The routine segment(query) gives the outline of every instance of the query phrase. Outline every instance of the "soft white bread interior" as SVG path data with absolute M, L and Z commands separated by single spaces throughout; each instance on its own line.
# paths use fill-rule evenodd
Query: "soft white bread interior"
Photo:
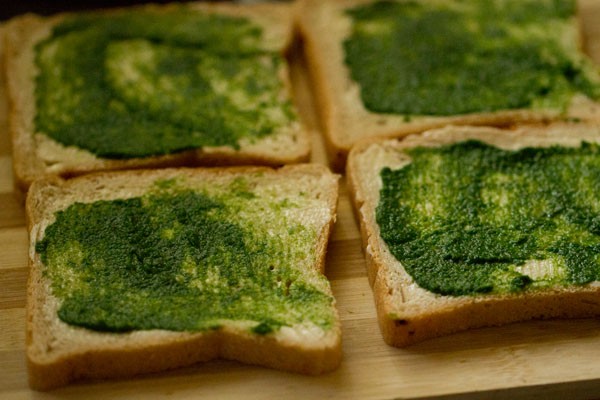
M 525 147 L 578 146 L 583 142 L 600 143 L 600 125 L 556 123 L 549 126 L 538 125 L 526 126 L 513 130 L 505 130 L 489 127 L 449 127 L 427 131 L 420 135 L 411 135 L 402 140 L 366 140 L 356 145 L 350 153 L 346 172 L 357 220 L 359 221 L 369 280 L 372 287 L 378 315 L 379 326 L 386 342 L 391 345 L 402 347 L 424 340 L 472 328 L 492 326 L 539 318 L 572 318 L 596 316 L 600 314 L 600 282 L 593 282 L 583 285 L 559 286 L 513 293 L 465 295 L 443 295 L 434 293 L 419 286 L 394 255 L 381 237 L 379 225 L 376 221 L 376 208 L 379 202 L 382 183 L 380 172 L 384 167 L 399 169 L 410 164 L 412 159 L 405 151 L 417 147 L 436 147 L 469 140 L 476 140 L 507 150 L 517 150 Z
M 275 170 L 265 167 L 231 167 L 203 169 L 171 168 L 156 170 L 137 170 L 93 173 L 67 180 L 58 178 L 36 181 L 29 192 L 26 205 L 30 238 L 26 352 L 30 386 L 38 390 L 46 390 L 65 385 L 74 380 L 126 377 L 149 372 L 167 370 L 217 358 L 229 359 L 267 367 L 306 374 L 319 374 L 335 369 L 341 361 L 341 330 L 334 299 L 328 281 L 322 276 L 328 240 L 336 215 L 338 177 L 322 166 L 314 164 L 300 164 Z M 299 270 L 303 279 L 331 298 L 330 308 L 322 311 L 334 322 L 327 329 L 308 320 L 290 326 L 285 325 L 266 334 L 256 333 L 251 329 L 257 322 L 242 319 L 221 321 L 220 328 L 197 331 L 177 331 L 157 329 L 122 332 L 103 332 L 65 323 L 56 315 L 62 301 L 53 294 L 53 289 L 35 244 L 44 238 L 46 229 L 55 221 L 57 213 L 76 203 L 90 203 L 102 200 L 126 199 L 142 196 L 154 187 L 156 180 L 175 180 L 186 189 L 225 194 L 231 185 L 243 178 L 252 194 L 255 206 L 264 201 L 300 205 L 287 207 L 275 222 L 273 215 L 266 212 L 255 215 L 264 235 L 275 235 L 283 217 L 288 223 L 299 224 L 315 232 L 314 240 L 308 242 L 309 250 L 291 267 Z M 286 251 L 295 254 L 302 249 L 291 240 Z
M 164 155 L 119 159 L 99 157 L 89 151 L 73 146 L 65 146 L 41 132 L 36 132 L 36 77 L 39 71 L 35 61 L 36 45 L 51 35 L 53 28 L 72 14 L 61 14 L 50 17 L 44 17 L 28 14 L 14 19 L 6 25 L 5 67 L 9 105 L 9 124 L 13 145 L 13 160 L 16 188 L 24 193 L 34 179 L 53 174 L 68 177 L 93 171 L 106 170 L 176 166 L 221 165 L 259 165 L 278 166 L 291 163 L 306 162 L 310 155 L 310 138 L 302 122 L 298 118 L 269 135 L 255 140 L 241 139 L 238 150 L 228 146 L 211 146 Z M 262 48 L 268 51 L 279 52 L 285 57 L 293 39 L 292 6 L 285 4 L 255 4 L 251 5 L 192 3 L 187 5 L 190 13 L 197 12 L 247 18 L 262 28 Z M 292 101 L 292 91 L 287 62 L 281 62 L 278 71 L 278 77 L 283 84 L 281 92 L 277 95 L 282 102 Z M 166 14 L 177 5 L 147 5 L 136 9 Z M 117 14 L 128 9 L 97 11 Z
M 518 123 L 547 121 L 552 119 L 568 117 L 596 120 L 600 118 L 600 107 L 597 103 L 582 95 L 576 95 L 567 111 L 548 108 L 503 110 L 444 116 L 412 115 L 408 116 L 388 113 L 378 113 L 368 110 L 361 99 L 359 84 L 351 78 L 351 73 L 345 62 L 344 42 L 352 33 L 352 19 L 344 12 L 357 6 L 373 2 L 373 0 L 333 0 L 329 1 L 303 0 L 300 4 L 298 22 L 308 66 L 319 111 L 323 126 L 329 159 L 334 170 L 343 170 L 347 155 L 354 143 L 368 137 L 401 137 L 426 130 L 450 125 L 505 126 Z M 575 47 L 582 41 L 578 36 L 581 29 L 577 20 L 573 18 L 572 27 L 564 39 L 567 47 Z

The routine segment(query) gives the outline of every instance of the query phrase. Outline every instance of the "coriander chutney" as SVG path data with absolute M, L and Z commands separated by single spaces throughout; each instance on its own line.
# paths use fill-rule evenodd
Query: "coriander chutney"
M 35 62 L 38 69 L 35 91 L 36 107 L 35 130 L 66 146 L 76 146 L 100 157 L 119 159 L 163 155 L 206 146 L 227 146 L 238 149 L 241 139 L 253 141 L 265 137 L 294 122 L 297 118 L 290 101 L 281 99 L 283 84 L 279 77 L 284 60 L 279 51 L 262 46 L 262 29 L 248 19 L 203 13 L 182 6 L 164 12 L 141 10 L 109 14 L 85 14 L 67 17 L 55 26 L 50 36 L 37 45 Z
M 582 94 L 594 100 L 600 100 L 600 75 L 598 67 L 578 52 L 578 40 L 575 21 L 575 0 L 530 0 L 408 1 L 379 1 L 349 9 L 347 15 L 351 21 L 351 31 L 343 44 L 345 62 L 352 78 L 360 87 L 360 95 L 366 109 L 373 112 L 406 115 L 434 115 L 441 116 L 502 110 L 548 108 L 565 110 L 574 94 Z
M 43 274 L 50 281 L 53 295 L 59 299 L 58 317 L 66 323 L 100 331 L 119 332 L 137 330 L 162 329 L 176 331 L 202 331 L 218 329 L 230 321 L 244 323 L 252 332 L 263 335 L 275 332 L 284 326 L 304 325 L 330 329 L 336 322 L 326 278 L 312 267 L 317 231 L 286 215 L 310 203 L 308 199 L 268 199 L 256 193 L 244 181 L 236 180 L 219 192 L 186 189 L 173 181 L 157 181 L 154 190 L 140 197 L 73 204 L 55 214 L 56 219 L 45 230 L 43 239 L 37 242 L 36 249 L 44 264 Z
M 418 285 L 432 292 L 444 295 L 473 295 L 481 293 L 497 293 L 520 292 L 537 288 L 586 284 L 600 279 L 600 145 L 584 143 L 579 147 L 524 148 L 514 151 L 504 150 L 476 141 L 465 142 L 434 148 L 417 147 L 406 151 L 413 161 L 399 169 L 384 168 L 381 172 L 382 186 L 376 217 L 383 239 L 392 253 Z

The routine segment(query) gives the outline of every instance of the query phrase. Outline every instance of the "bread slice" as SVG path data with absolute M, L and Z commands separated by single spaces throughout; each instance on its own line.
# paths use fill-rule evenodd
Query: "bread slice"
M 594 101 L 581 94 L 576 94 L 566 109 L 542 102 L 534 107 L 502 109 L 476 109 L 455 114 L 399 113 L 388 111 L 374 111 L 365 105 L 360 84 L 352 78 L 352 72 L 346 62 L 347 53 L 344 46 L 345 41 L 350 38 L 355 27 L 348 11 L 375 2 L 371 0 L 333 0 L 329 1 L 303 0 L 299 12 L 299 27 L 324 129 L 329 158 L 335 171 L 344 168 L 347 154 L 354 143 L 366 137 L 399 137 L 449 125 L 480 125 L 503 126 L 518 123 L 569 117 L 597 119 L 600 114 L 597 95 Z M 541 34 L 546 38 L 555 38 L 575 65 L 589 65 L 585 68 L 597 86 L 600 82 L 597 66 L 591 67 L 588 61 L 583 61 L 578 48 L 581 41 L 579 36 L 580 28 L 575 16 L 563 22 L 539 26 L 522 32 L 533 35 Z M 379 75 L 382 82 L 385 78 L 385 70 L 374 68 L 377 59 L 381 59 L 381 66 L 393 64 L 394 54 L 387 53 L 383 57 L 375 50 L 370 54 L 364 53 L 364 61 L 373 72 L 365 72 L 374 82 Z M 453 9 L 458 12 L 479 3 L 473 1 L 467 6 L 464 2 L 452 1 L 425 1 L 414 2 L 396 2 L 414 8 L 416 4 Z M 414 79 L 426 82 L 435 79 L 435 59 L 427 60 L 432 62 Z M 424 37 L 431 35 L 442 38 L 449 35 L 438 31 L 439 27 L 426 25 L 418 31 L 417 35 Z M 456 88 L 449 94 L 442 96 L 442 103 L 449 104 L 459 102 L 452 97 L 461 93 L 459 78 L 455 77 Z M 395 92 L 400 99 L 403 93 L 417 92 L 419 85 L 412 89 L 396 89 L 395 82 L 388 82 L 383 89 L 389 92 Z M 397 39 L 393 42 L 399 53 L 404 46 L 408 48 L 416 46 L 413 38 Z M 463 84 L 468 85 L 475 82 L 475 86 L 486 88 L 487 83 L 477 76 L 464 77 Z M 375 20 L 370 26 L 367 21 L 360 26 L 376 34 L 378 28 L 385 30 L 385 24 Z M 455 51 L 450 48 L 438 51 L 430 57 L 442 59 Z M 554 7 L 554 3 L 540 1 L 536 8 L 541 16 L 545 7 Z M 508 2 L 502 0 L 495 0 L 492 4 L 483 1 L 484 7 L 501 7 Z M 509 77 L 514 76 L 516 88 L 527 83 L 516 76 L 517 72 L 511 70 Z M 465 39 L 484 37 L 483 32 L 466 35 Z M 502 56 L 490 54 L 490 58 L 502 63 Z M 425 95 L 413 96 L 417 99 L 429 96 L 430 89 L 425 88 Z M 373 93 L 381 98 L 390 97 L 385 93 Z M 395 2 L 380 2 L 381 8 Z M 460 46 L 453 41 L 446 46 Z M 382 48 L 385 43 L 377 42 Z M 493 79 L 500 78 L 496 74 Z
M 341 327 L 329 283 L 323 275 L 325 255 L 329 236 L 336 214 L 338 176 L 318 164 L 300 164 L 275 170 L 266 167 L 174 168 L 93 173 L 67 180 L 53 178 L 36 181 L 29 192 L 26 204 L 30 239 L 26 350 L 30 386 L 40 391 L 55 388 L 76 380 L 122 377 L 170 369 L 219 358 L 305 374 L 320 374 L 335 369 L 341 360 Z M 166 218 L 167 228 L 150 228 L 147 234 L 139 220 L 130 223 L 131 234 L 123 234 L 115 212 L 106 217 L 113 222 L 93 222 L 94 211 L 110 203 L 123 210 L 123 204 L 141 198 L 141 208 L 188 192 L 194 193 L 193 201 L 185 200 L 177 210 L 171 205 L 155 210 L 151 220 Z M 152 230 L 159 231 L 160 240 L 151 246 L 133 242 L 122 261 L 111 266 L 119 270 L 124 262 L 149 272 L 118 279 L 104 279 L 109 267 L 101 267 L 84 278 L 86 261 L 100 253 L 94 252 L 103 233 L 108 233 L 110 249 L 98 262 L 108 264 L 123 241 L 135 236 L 153 237 Z M 166 269 L 171 271 L 157 290 L 168 291 L 185 284 L 192 292 L 187 303 L 168 293 L 161 309 L 156 307 L 156 291 L 143 298 L 145 288 Z M 213 223 L 194 222 L 193 213 L 205 206 L 194 196 L 200 194 L 219 203 L 202 221 L 218 221 Z M 165 240 L 177 240 L 181 227 L 190 230 L 183 242 L 168 245 L 138 264 L 128 259 L 166 244 Z M 82 207 L 88 210 L 71 225 L 61 225 L 68 214 Z M 74 304 L 76 308 L 75 321 L 58 315 Z M 236 226 L 243 230 L 244 251 L 236 247 Z M 123 290 L 109 286 L 128 279 L 135 285 Z M 90 288 L 104 286 L 118 291 L 104 296 Z M 153 327 L 156 321 L 175 323 L 174 328 Z M 163 257 L 175 257 L 179 262 L 152 262 Z M 87 233 L 73 233 L 80 221 Z M 90 318 L 79 320 L 80 305 Z M 138 278 L 146 279 L 146 284 L 135 286 Z M 137 314 L 146 314 L 136 326 Z
M 34 179 L 50 174 L 55 174 L 67 177 L 93 171 L 150 167 L 211 165 L 239 165 L 252 164 L 273 166 L 308 161 L 310 150 L 309 136 L 298 117 L 293 104 L 287 62 L 284 57 L 292 40 L 292 12 L 290 4 L 261 4 L 249 5 L 194 3 L 186 5 L 154 5 L 99 11 L 83 14 L 61 14 L 49 17 L 26 15 L 14 19 L 7 25 L 5 62 L 9 103 L 9 124 L 13 143 L 16 184 L 21 191 L 25 191 Z M 172 40 L 183 40 L 182 49 L 186 50 L 186 34 L 195 35 L 194 28 L 188 21 L 196 15 L 214 15 L 245 19 L 263 31 L 257 43 L 251 43 L 259 54 L 282 54 L 274 74 L 280 83 L 271 87 L 260 88 L 262 82 L 255 82 L 259 92 L 246 101 L 244 93 L 232 94 L 236 84 L 214 79 L 210 84 L 212 89 L 201 88 L 195 84 L 169 92 L 170 84 L 177 85 L 175 79 L 157 84 L 134 80 L 146 78 L 134 68 L 151 68 L 152 62 L 146 61 L 135 67 L 135 57 L 145 55 L 143 41 L 136 43 L 138 49 L 128 65 L 111 64 L 110 57 L 106 57 L 101 76 L 103 84 L 113 88 L 107 80 L 108 68 L 115 68 L 122 78 L 132 74 L 132 82 L 119 83 L 126 85 L 110 101 L 116 99 L 129 108 L 141 107 L 142 111 L 151 115 L 175 114 L 171 126 L 185 125 L 207 107 L 201 106 L 189 106 L 185 103 L 196 101 L 194 97 L 180 105 L 176 93 L 184 91 L 226 90 L 220 96 L 235 104 L 215 113 L 226 112 L 231 114 L 223 124 L 234 120 L 243 112 L 256 110 L 266 125 L 273 123 L 274 129 L 271 133 L 260 136 L 244 136 L 234 145 L 226 144 L 186 145 L 179 150 L 168 150 L 165 154 L 155 149 L 144 155 L 105 155 L 77 145 L 60 142 L 38 128 L 37 119 L 39 115 L 36 94 L 40 72 L 36 59 L 37 46 L 52 35 L 53 30 L 75 17 L 93 18 L 102 16 L 118 18 L 126 13 L 133 13 L 135 18 L 145 15 L 155 16 L 158 21 L 164 17 L 171 28 L 159 28 L 159 35 L 169 34 Z M 69 114 L 78 109 L 70 104 L 80 95 L 75 92 L 60 99 L 45 100 L 58 107 L 56 124 L 74 117 Z M 141 88 L 147 91 L 146 98 L 140 100 L 142 105 L 123 100 L 127 90 L 136 90 Z M 119 130 L 121 138 L 112 140 L 120 146 L 126 142 L 136 119 Z M 200 132 L 215 139 L 224 133 L 217 121 L 214 125 L 204 125 L 207 132 Z M 242 122 L 240 130 L 250 131 L 262 127 L 258 117 L 250 122 Z M 152 107 L 151 101 L 159 102 L 166 97 L 171 101 L 160 114 Z M 173 20 L 174 13 L 183 14 L 188 20 L 186 25 Z M 116 22 L 105 29 L 128 29 L 127 23 Z M 126 32 L 126 39 L 134 43 L 136 33 Z M 179 61 L 167 68 L 174 72 L 184 61 Z M 227 30 L 216 27 L 211 34 L 220 33 L 227 34 Z M 178 114 L 177 107 L 189 107 L 189 112 Z M 140 29 L 153 29 L 154 19 Z M 147 140 L 139 139 L 133 146 L 143 146 Z M 180 140 L 183 134 L 175 131 L 173 140 Z M 209 43 L 220 43 L 218 37 L 208 38 Z M 248 29 L 247 25 L 239 24 L 240 33 Z M 265 101 L 269 106 L 262 111 L 260 103 Z M 233 79 L 249 79 L 236 74 Z M 229 46 L 223 50 L 235 53 Z M 78 92 L 87 90 L 90 86 L 84 86 Z M 109 109 L 112 103 L 100 105 Z M 246 44 L 238 43 L 241 49 Z
M 555 282 L 551 278 L 560 274 L 565 263 L 555 250 L 539 250 L 544 256 L 526 257 L 498 273 L 517 278 L 516 283 L 531 283 L 523 290 L 501 290 L 496 286 L 475 292 L 451 293 L 429 286 L 427 290 L 406 270 L 407 260 L 422 270 L 439 271 L 436 264 L 425 261 L 418 265 L 407 251 L 398 258 L 392 254 L 390 242 L 383 239 L 382 230 L 377 218 L 377 208 L 381 203 L 382 179 L 380 172 L 384 169 L 407 171 L 413 164 L 412 152 L 416 149 L 440 148 L 475 140 L 500 149 L 514 151 L 525 148 L 549 148 L 554 146 L 579 147 L 584 142 L 600 144 L 600 125 L 556 123 L 549 126 L 535 125 L 510 130 L 488 127 L 449 127 L 427 131 L 421 135 L 411 135 L 402 140 L 371 140 L 362 142 L 352 149 L 348 159 L 347 176 L 356 214 L 359 221 L 370 282 L 374 295 L 380 328 L 386 343 L 400 348 L 423 340 L 473 328 L 493 326 L 532 319 L 589 317 L 600 315 L 600 279 L 587 279 L 577 284 Z M 457 208 L 457 202 L 473 193 L 480 195 L 488 205 L 497 200 L 498 219 L 486 219 L 485 207 L 471 218 L 476 221 L 488 221 L 489 231 L 514 225 L 518 227 L 525 217 L 504 220 L 512 205 L 515 193 L 507 191 L 516 180 L 510 177 L 504 180 L 502 174 L 495 175 L 494 185 L 465 180 L 452 169 L 433 163 L 431 167 L 440 175 L 452 176 L 450 186 L 435 187 L 437 181 L 424 177 L 409 186 L 426 199 L 411 206 L 406 195 L 399 195 L 398 206 L 406 206 L 406 215 L 426 215 L 420 224 L 414 216 L 397 222 L 395 226 L 424 226 L 409 244 L 422 249 L 421 260 L 452 260 L 456 263 L 458 276 L 468 273 L 472 264 L 501 262 L 505 256 L 499 251 L 492 257 L 479 251 L 495 244 L 494 236 L 479 234 L 486 231 L 465 222 L 452 228 L 446 225 L 433 229 L 440 220 Z M 597 216 L 597 194 L 588 181 L 598 174 L 597 167 L 575 171 L 573 185 L 578 185 L 575 193 L 588 193 L 590 217 Z M 559 217 L 554 218 L 553 211 L 524 193 L 521 200 L 523 216 L 538 210 L 551 221 L 565 221 L 560 219 L 581 205 L 570 204 L 558 212 Z M 452 239 L 441 242 L 428 241 L 436 234 L 442 235 L 455 230 L 459 234 L 447 238 L 457 238 L 463 232 L 477 232 L 453 255 Z M 538 238 L 537 233 L 520 231 L 513 231 L 514 251 L 527 252 L 530 242 L 527 235 Z M 513 157 L 525 157 L 523 162 L 542 163 L 545 156 L 536 159 L 524 152 Z M 581 250 L 579 262 L 586 268 L 594 265 L 585 259 Z M 568 223 L 556 222 L 556 229 L 568 229 Z M 443 284 L 436 275 L 432 283 L 443 289 Z M 578 238 L 568 244 L 577 249 Z M 540 235 L 553 233 L 541 227 Z M 475 260 L 463 267 L 460 261 Z M 594 153 L 593 160 L 598 165 L 598 153 Z M 493 191 L 499 187 L 501 191 L 495 196 Z M 541 285 L 538 279 L 548 279 Z M 465 152 L 463 158 L 472 153 Z

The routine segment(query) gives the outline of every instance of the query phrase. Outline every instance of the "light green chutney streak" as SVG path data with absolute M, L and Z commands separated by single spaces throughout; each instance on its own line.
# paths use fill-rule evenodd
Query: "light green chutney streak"
M 182 7 L 162 14 L 144 11 L 101 16 L 87 15 L 69 18 L 54 28 L 51 36 L 36 47 L 36 62 L 39 69 L 36 85 L 36 130 L 67 146 L 73 145 L 106 158 L 128 158 L 167 154 L 205 146 L 230 146 L 238 149 L 240 139 L 254 140 L 272 134 L 278 129 L 289 125 L 297 119 L 290 101 L 281 99 L 283 85 L 279 78 L 283 57 L 277 52 L 262 47 L 262 29 L 245 19 L 205 14 Z
M 50 280 L 52 292 L 60 301 L 59 316 L 66 323 L 102 331 L 122 331 L 156 329 L 179 331 L 201 331 L 219 329 L 228 321 L 244 323 L 254 333 L 265 334 L 276 331 L 281 327 L 299 324 L 329 329 L 335 322 L 328 280 L 312 268 L 317 232 L 288 215 L 299 208 L 314 206 L 313 200 L 299 196 L 290 199 L 254 192 L 251 182 L 239 179 L 211 191 L 183 189 L 177 180 L 157 181 L 154 191 L 141 197 L 84 204 L 78 202 L 55 214 L 57 220 L 45 229 L 44 238 L 35 245 L 45 265 L 44 276 Z
M 381 171 L 383 185 L 376 215 L 384 241 L 418 285 L 432 292 L 444 295 L 469 295 L 492 292 L 496 293 L 517 292 L 555 286 L 581 285 L 600 280 L 600 147 L 596 144 L 584 144 L 580 147 L 525 148 L 517 151 L 506 151 L 474 140 L 435 148 L 416 148 L 409 151 L 411 163 L 397 170 L 386 168 Z
M 365 107 L 372 112 L 410 115 L 450 115 L 511 109 L 538 108 L 566 109 L 575 94 L 582 94 L 596 100 L 600 99 L 600 72 L 598 67 L 578 52 L 578 37 L 573 25 L 575 14 L 575 0 L 440 0 L 406 1 L 378 1 L 350 9 L 347 14 L 351 22 L 351 33 L 343 43 L 346 61 L 352 79 L 360 85 L 360 94 Z

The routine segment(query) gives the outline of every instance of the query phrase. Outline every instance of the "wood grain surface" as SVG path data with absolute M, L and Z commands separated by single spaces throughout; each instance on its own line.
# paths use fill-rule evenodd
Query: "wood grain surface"
M 392 348 L 384 344 L 378 329 L 371 291 L 367 281 L 359 233 L 354 219 L 345 184 L 342 179 L 337 221 L 328 250 L 326 273 L 331 281 L 343 324 L 344 359 L 338 371 L 317 377 L 308 377 L 225 361 L 211 362 L 164 373 L 143 376 L 135 379 L 79 383 L 47 393 L 34 392 L 28 388 L 24 354 L 27 265 L 27 238 L 24 210 L 12 192 L 11 150 L 6 125 L 6 102 L 4 98 L 4 86 L 0 86 L 0 399 L 120 399 L 127 398 L 162 399 L 231 398 L 235 399 L 352 398 L 366 399 L 465 398 L 469 399 L 600 398 L 600 320 L 540 321 L 466 332 L 428 341 L 403 349 Z M 294 88 L 304 119 L 314 133 L 313 162 L 327 163 L 319 133 L 319 125 L 301 60 L 296 57 L 293 66 Z M 581 6 L 586 51 L 600 64 L 600 0 L 584 0 Z

